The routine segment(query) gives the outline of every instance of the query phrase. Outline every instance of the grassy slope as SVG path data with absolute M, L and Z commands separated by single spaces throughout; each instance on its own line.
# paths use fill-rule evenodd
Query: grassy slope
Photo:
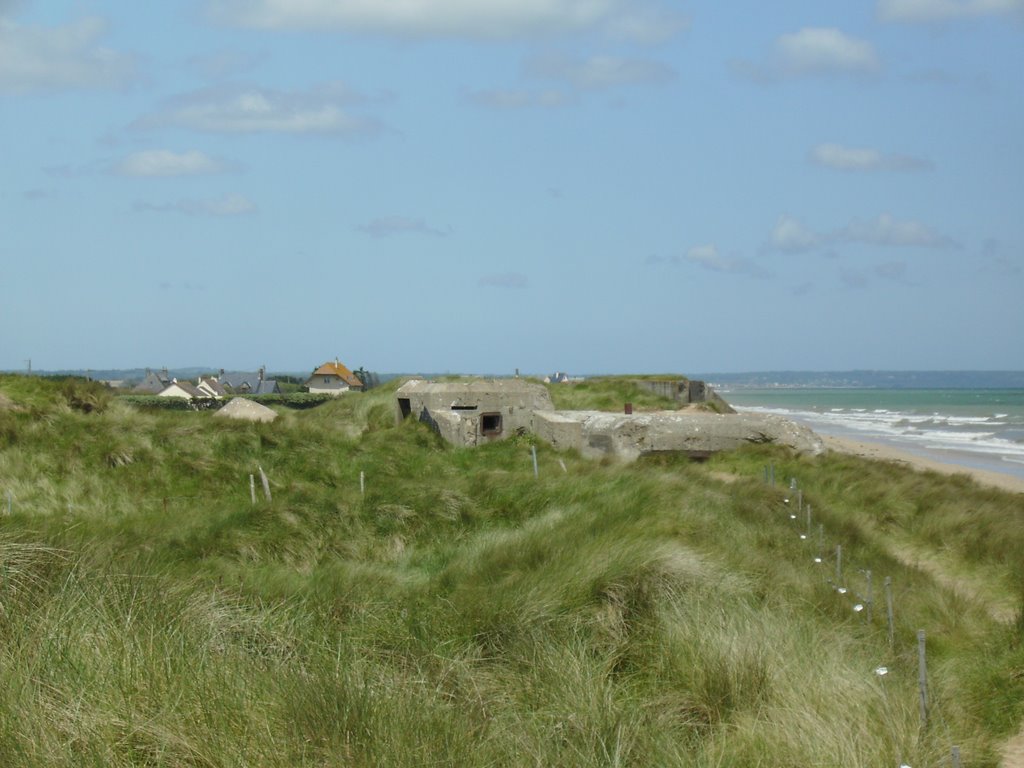
M 14 492 L 14 515 L 0 522 L 0 683 L 0 763 L 7 765 L 845 765 L 938 765 L 957 742 L 968 765 L 994 765 L 992 744 L 1019 724 L 1024 696 L 1021 627 L 997 623 L 987 610 L 892 557 L 894 543 L 941 555 L 963 573 L 982 573 L 994 600 L 1019 599 L 1024 530 L 1020 499 L 948 478 L 838 456 L 811 460 L 761 448 L 722 456 L 703 466 L 665 458 L 622 467 L 538 447 L 542 477 L 534 480 L 527 437 L 466 451 L 443 446 L 422 424 L 392 425 L 393 385 L 303 412 L 284 411 L 273 425 L 226 423 L 208 413 L 146 413 L 115 403 L 100 413 L 69 410 L 65 391 L 0 376 L 0 393 L 32 410 L 0 409 L 0 493 Z M 833 566 L 810 563 L 818 544 L 799 541 L 778 489 L 764 487 L 760 473 L 772 460 L 780 477 L 796 475 L 826 532 L 826 550 L 842 542 L 852 587 L 859 568 L 892 577 L 897 588 L 897 644 L 889 650 L 881 609 L 868 626 L 825 581 Z M 918 726 L 914 632 L 928 630 L 934 725 L 923 733 Z M 261 464 L 271 480 L 274 503 L 249 501 L 249 476 Z M 870 673 L 883 662 L 893 670 L 883 681 Z

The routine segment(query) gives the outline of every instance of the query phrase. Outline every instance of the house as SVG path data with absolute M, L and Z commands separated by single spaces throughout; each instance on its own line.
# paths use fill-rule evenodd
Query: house
M 571 380 L 568 374 L 563 372 L 557 372 L 549 376 L 547 376 L 543 379 L 544 383 L 569 383 Z
M 172 379 L 164 389 L 156 394 L 160 397 L 175 397 L 189 399 L 210 399 L 210 395 L 206 394 L 188 381 L 180 381 L 176 379 Z
M 133 388 L 133 392 L 140 394 L 147 394 L 154 395 L 158 394 L 163 390 L 171 383 L 171 379 L 166 368 L 159 373 L 147 369 L 145 377 L 142 382 Z
M 364 387 L 362 381 L 336 358 L 333 362 L 325 363 L 315 370 L 304 385 L 310 393 L 317 393 L 338 395 L 350 391 L 362 391 Z
M 219 382 L 229 394 L 250 394 L 254 395 L 273 394 L 279 394 L 281 390 L 277 380 L 265 379 L 266 367 L 262 367 L 256 372 L 234 372 L 226 373 L 222 370 L 218 378 Z
M 216 399 L 221 399 L 227 395 L 227 391 L 221 384 L 217 378 L 212 376 L 206 377 L 201 376 L 198 380 L 196 387 L 204 396 Z

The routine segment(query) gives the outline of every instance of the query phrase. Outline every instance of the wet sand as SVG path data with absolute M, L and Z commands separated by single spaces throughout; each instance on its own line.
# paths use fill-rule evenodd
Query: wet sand
M 857 440 L 852 438 L 821 435 L 823 440 L 829 449 L 871 459 L 903 463 L 920 470 L 930 470 L 947 474 L 967 474 L 981 484 L 995 487 L 1015 493 L 1024 493 L 1024 479 L 1011 475 L 977 469 L 967 466 L 945 463 L 928 459 L 890 446 L 883 443 Z

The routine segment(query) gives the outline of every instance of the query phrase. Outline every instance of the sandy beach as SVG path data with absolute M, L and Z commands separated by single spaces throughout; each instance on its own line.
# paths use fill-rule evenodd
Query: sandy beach
M 822 435 L 823 440 L 829 449 L 871 459 L 904 463 L 920 470 L 930 470 L 947 474 L 967 474 L 981 484 L 995 487 L 1015 493 L 1024 493 L 1024 478 L 1019 478 L 1011 475 L 977 469 L 971 467 L 934 461 L 890 446 L 884 443 L 864 441 L 841 437 Z

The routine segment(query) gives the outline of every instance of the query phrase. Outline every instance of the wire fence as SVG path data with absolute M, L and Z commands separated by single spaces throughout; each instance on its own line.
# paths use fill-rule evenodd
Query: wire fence
M 811 566 L 822 569 L 824 578 L 839 598 L 847 601 L 851 611 L 863 617 L 868 626 L 875 625 L 875 584 L 872 569 L 859 567 L 847 557 L 844 562 L 843 543 L 836 543 L 831 555 L 825 550 L 826 532 L 824 523 L 818 523 L 816 541 L 817 545 L 816 554 L 806 559 Z M 931 695 L 927 656 L 927 634 L 923 628 L 915 632 L 916 643 L 918 704 L 921 732 L 926 733 L 939 729 L 949 745 L 949 764 L 955 768 L 961 768 L 960 746 L 955 743 L 939 699 Z M 790 478 L 789 486 L 782 492 L 781 505 L 785 517 L 797 526 L 798 540 L 805 543 L 812 540 L 813 515 L 811 503 L 805 503 L 804 492 L 795 478 Z M 886 575 L 883 581 L 887 643 L 896 666 L 902 654 L 896 653 L 896 598 L 892 576 Z M 771 488 L 777 487 L 774 463 L 764 466 L 763 481 Z M 872 673 L 883 680 L 895 671 L 887 665 L 877 665 Z M 891 688 L 883 683 L 881 687 L 888 704 Z M 850 573 L 858 575 L 857 588 L 851 588 Z M 897 761 L 898 768 L 913 768 L 899 757 Z M 905 656 L 913 657 L 912 651 Z
M 789 484 L 781 493 L 780 514 L 795 527 L 795 539 L 803 546 L 813 545 L 811 555 L 806 558 L 809 566 L 821 569 L 823 578 L 839 598 L 847 601 L 850 610 L 863 618 L 867 626 L 876 626 L 881 614 L 876 608 L 875 574 L 868 568 L 861 568 L 851 561 L 841 542 L 836 543 L 834 549 L 826 550 L 827 532 L 823 522 L 816 522 L 812 506 L 795 478 L 790 478 Z M 918 705 L 922 733 L 940 728 L 950 743 L 953 739 L 939 700 L 930 695 L 926 630 L 918 629 L 916 633 L 917 651 Z M 885 624 L 887 645 L 896 665 L 901 654 L 896 653 L 896 599 L 905 592 L 896 591 L 892 576 L 885 575 L 881 586 L 885 605 Z M 161 508 L 168 513 L 173 505 L 199 502 L 205 498 L 199 495 L 168 495 L 132 501 L 136 507 Z M 262 466 L 257 466 L 257 472 L 248 474 L 247 481 L 251 505 L 258 504 L 256 475 L 267 503 L 272 504 L 271 481 Z M 17 498 L 12 489 L 6 489 L 0 497 L 3 512 L 10 517 L 15 511 Z M 771 488 L 777 488 L 774 463 L 764 466 L 763 483 Z M 536 447 L 531 445 L 530 458 L 534 479 L 541 478 Z M 960 746 L 950 744 L 950 765 L 956 768 L 961 766 Z M 895 671 L 888 665 L 879 664 L 871 671 L 882 681 Z M 365 498 L 367 490 L 367 477 L 364 470 L 358 472 L 359 497 Z M 883 684 L 881 688 L 889 705 L 890 686 Z M 68 515 L 80 507 L 69 501 L 67 505 Z M 569 473 L 565 462 L 559 458 L 558 462 L 563 474 Z M 914 768 L 899 758 L 897 765 L 901 768 Z M 850 574 L 857 574 L 855 589 L 852 585 Z

